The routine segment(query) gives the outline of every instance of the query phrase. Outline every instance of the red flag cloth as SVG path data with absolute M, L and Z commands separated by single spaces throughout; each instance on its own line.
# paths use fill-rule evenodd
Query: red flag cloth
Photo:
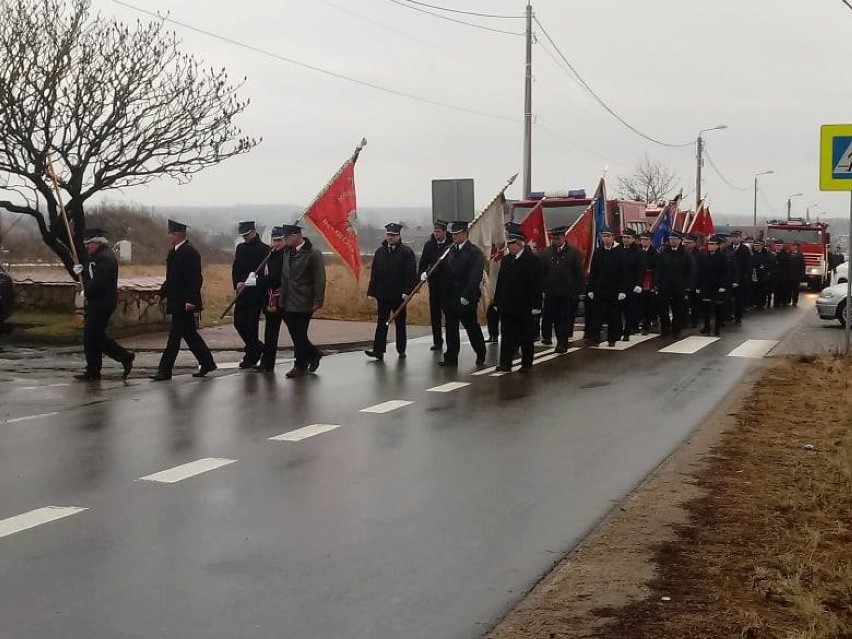
M 360 279 L 361 263 L 360 249 L 358 235 L 354 225 L 357 206 L 354 173 L 354 163 L 350 161 L 311 207 L 305 216 L 352 272 L 356 279 Z
M 715 230 L 710 210 L 702 202 L 695 214 L 690 225 L 689 232 L 702 235 L 705 237 L 715 234 Z
M 522 232 L 525 236 L 527 240 L 527 244 L 532 248 L 534 252 L 538 252 L 549 246 L 549 240 L 545 225 L 542 202 L 540 201 L 530 212 L 519 225 Z
M 595 214 L 591 205 L 576 221 L 569 229 L 566 233 L 565 237 L 567 242 L 580 251 L 583 259 L 584 269 L 588 274 L 595 243 Z

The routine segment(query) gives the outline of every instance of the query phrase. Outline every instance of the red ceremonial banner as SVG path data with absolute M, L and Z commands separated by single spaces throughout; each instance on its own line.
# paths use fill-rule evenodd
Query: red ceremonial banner
M 709 209 L 702 202 L 691 223 L 689 230 L 689 232 L 701 235 L 705 238 L 708 236 L 713 235 L 715 231 L 714 224 Z
M 576 221 L 569 229 L 566 233 L 565 237 L 567 242 L 580 251 L 583 258 L 584 270 L 588 274 L 595 243 L 595 223 L 594 212 L 591 205 Z
M 334 251 L 343 261 L 355 276 L 356 280 L 360 280 L 361 261 L 358 235 L 354 225 L 357 206 L 354 172 L 354 162 L 350 161 L 305 215 Z
M 519 225 L 522 232 L 525 236 L 528 244 L 534 252 L 540 252 L 549 245 L 548 236 L 546 231 L 543 210 L 543 206 L 540 201 L 530 212 Z

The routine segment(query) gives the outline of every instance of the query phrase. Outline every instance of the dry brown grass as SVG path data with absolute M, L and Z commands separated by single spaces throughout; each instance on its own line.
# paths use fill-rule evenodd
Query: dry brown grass
M 751 398 L 737 414 L 738 428 L 726 434 L 699 481 L 707 494 L 690 505 L 691 522 L 679 530 L 679 538 L 657 548 L 658 577 L 651 582 L 652 597 L 613 614 L 617 620 L 597 636 L 609 639 L 651 638 L 852 639 L 852 423 L 852 363 L 826 356 L 810 361 L 783 360 L 775 363 L 758 384 Z M 810 443 L 816 450 L 804 449 Z M 663 595 L 672 601 L 661 602 Z

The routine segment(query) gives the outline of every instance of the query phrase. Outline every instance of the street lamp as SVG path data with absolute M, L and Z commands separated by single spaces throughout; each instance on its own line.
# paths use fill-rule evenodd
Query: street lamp
M 723 124 L 703 129 L 699 132 L 697 140 L 697 160 L 696 183 L 696 211 L 697 211 L 701 201 L 702 176 L 703 158 L 703 143 L 702 134 L 710 131 L 728 129 L 727 125 Z
M 753 226 L 755 227 L 754 232 L 756 235 L 757 231 L 757 204 L 758 182 L 758 177 L 765 175 L 773 174 L 775 172 L 772 170 L 768 170 L 755 174 L 754 179 L 754 191 L 753 214 Z
M 806 221 L 810 223 L 810 210 L 811 208 L 819 206 L 818 202 L 814 203 L 812 203 L 807 206 L 806 211 Z
M 787 220 L 790 220 L 791 216 L 791 202 L 792 198 L 799 197 L 803 196 L 804 194 L 800 192 L 799 193 L 795 193 L 789 196 L 788 195 L 787 204 Z

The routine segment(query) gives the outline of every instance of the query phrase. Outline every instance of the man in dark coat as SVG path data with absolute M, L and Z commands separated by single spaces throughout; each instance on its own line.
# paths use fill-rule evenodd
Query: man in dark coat
M 780 308 L 786 306 L 790 303 L 789 292 L 788 274 L 790 269 L 789 260 L 790 254 L 782 241 L 775 239 L 775 266 L 773 270 L 774 277 L 772 283 L 772 287 L 774 300 L 773 303 L 774 308 Z
M 265 265 L 257 274 L 257 286 L 261 292 L 265 301 L 263 312 L 265 317 L 264 338 L 264 350 L 259 363 L 254 369 L 260 372 L 272 372 L 275 366 L 282 321 L 282 315 L 278 307 L 278 302 L 280 294 L 281 274 L 285 250 L 284 231 L 282 226 L 274 226 L 271 232 L 271 252 Z
M 99 229 L 88 229 L 83 237 L 88 258 L 85 265 L 75 265 L 73 269 L 76 275 L 81 276 L 85 301 L 83 342 L 86 360 L 85 372 L 74 376 L 82 381 L 95 381 L 100 379 L 104 354 L 123 365 L 123 379 L 129 377 L 135 355 L 122 347 L 106 334 L 110 319 L 117 306 L 118 263 L 106 237 L 106 233 Z
M 468 241 L 468 221 L 453 221 L 448 229 L 452 237 L 453 245 L 445 261 L 447 270 L 443 301 L 446 317 L 446 350 L 440 365 L 453 367 L 457 366 L 460 347 L 459 325 L 464 326 L 476 356 L 477 365 L 484 364 L 486 356 L 486 347 L 477 316 L 477 309 L 481 294 L 480 287 L 484 273 L 485 257 L 480 249 Z
M 633 229 L 625 229 L 622 236 L 622 245 L 625 276 L 626 293 L 627 297 L 623 305 L 624 315 L 624 324 L 623 337 L 624 341 L 629 341 L 630 335 L 639 333 L 642 316 L 641 304 L 642 300 L 643 260 L 640 247 L 636 242 L 639 234 Z
M 399 307 L 409 296 L 417 281 L 416 260 L 413 250 L 402 242 L 401 235 L 402 224 L 390 223 L 385 226 L 386 238 L 374 255 L 367 295 L 376 299 L 378 309 L 377 322 L 372 349 L 365 351 L 368 356 L 374 358 L 379 362 L 383 362 L 387 344 L 388 320 L 395 309 Z M 407 336 L 406 331 L 407 306 L 395 317 L 395 337 L 397 353 L 402 360 L 406 357 Z
M 640 253 L 642 276 L 640 287 L 642 287 L 641 298 L 642 334 L 647 335 L 655 326 L 658 320 L 659 303 L 655 283 L 655 271 L 658 252 L 652 243 L 653 233 L 647 231 L 640 234 Z
M 793 306 L 798 306 L 798 302 L 801 282 L 806 280 L 806 265 L 804 257 L 800 250 L 799 243 L 794 242 L 789 256 L 787 282 L 788 298 Z
M 197 330 L 196 316 L 203 308 L 201 293 L 203 280 L 200 255 L 187 239 L 187 228 L 186 224 L 168 220 L 168 235 L 173 248 L 169 251 L 166 262 L 166 278 L 159 292 L 160 298 L 166 300 L 166 311 L 171 317 L 170 330 L 166 347 L 162 354 L 157 372 L 150 377 L 155 381 L 171 380 L 173 367 L 180 349 L 181 339 L 185 342 L 199 363 L 199 368 L 193 377 L 203 377 L 217 368 L 211 352 Z
M 689 319 L 689 325 L 693 328 L 697 327 L 703 313 L 702 308 L 702 301 L 694 288 L 691 288 L 687 296 L 686 305 L 686 313 Z M 694 234 L 688 233 L 683 235 L 683 247 L 685 252 L 689 255 L 693 262 L 693 272 L 697 273 L 697 265 L 703 254 L 698 247 L 698 236 Z
M 437 218 L 434 223 L 432 236 L 424 246 L 419 265 L 420 278 L 422 282 L 428 279 L 430 317 L 433 339 L 432 351 L 443 351 L 443 343 L 442 326 L 444 314 L 444 310 L 442 305 L 444 281 L 446 274 L 444 265 L 440 264 L 427 276 L 428 271 L 435 265 L 443 254 L 449 249 L 451 242 L 447 234 L 448 223 Z
M 670 334 L 676 338 L 680 336 L 681 330 L 686 320 L 686 311 L 685 306 L 689 291 L 695 288 L 694 283 L 695 276 L 694 261 L 684 250 L 682 246 L 682 235 L 678 232 L 672 232 L 669 238 L 668 246 L 661 251 L 656 260 L 655 281 L 659 295 L 660 311 L 661 335 L 666 337 Z
M 698 261 L 698 270 L 696 282 L 696 290 L 702 301 L 703 319 L 703 327 L 700 332 L 709 335 L 710 331 L 710 320 L 712 315 L 715 321 L 713 332 L 715 336 L 719 336 L 723 321 L 724 307 L 727 294 L 732 282 L 732 273 L 730 261 L 719 249 L 720 239 L 714 235 L 707 238 L 707 254 L 700 257 Z
M 254 221 L 243 221 L 238 224 L 238 232 L 244 240 L 236 247 L 232 270 L 232 283 L 237 296 L 234 306 L 234 326 L 245 345 L 243 358 L 239 365 L 240 368 L 249 368 L 256 365 L 263 353 L 264 345 L 258 338 L 260 315 L 265 303 L 263 290 L 257 286 L 257 270 L 268 254 L 270 247 L 262 242 L 256 230 Z
M 567 242 L 565 236 L 568 227 L 560 226 L 549 230 L 550 244 L 539 256 L 543 271 L 543 288 L 544 300 L 542 330 L 543 338 L 548 339 L 544 325 L 552 325 L 556 338 L 556 352 L 565 353 L 573 333 L 579 297 L 584 287 L 584 277 L 581 253 Z
M 607 343 L 613 347 L 622 336 L 622 306 L 626 298 L 628 287 L 626 272 L 624 266 L 624 250 L 614 244 L 614 236 L 610 227 L 605 227 L 601 233 L 602 245 L 596 248 L 592 257 L 586 296 L 591 303 L 588 310 L 586 321 L 589 326 L 586 333 L 594 344 L 599 344 L 602 325 L 605 320 L 607 324 Z
M 754 275 L 752 286 L 752 302 L 754 307 L 760 311 L 769 306 L 770 285 L 774 260 L 772 254 L 765 247 L 765 242 L 761 239 L 755 239 L 753 246 L 752 263 Z
M 728 251 L 733 262 L 732 281 L 733 316 L 735 323 L 740 324 L 751 295 L 751 289 L 753 269 L 751 251 L 742 241 L 742 231 L 734 230 L 730 235 L 731 243 Z
M 326 280 L 324 260 L 321 252 L 314 248 L 310 240 L 303 237 L 301 228 L 297 225 L 283 225 L 282 230 L 286 247 L 286 253 L 282 260 L 281 283 L 278 303 L 293 343 L 295 360 L 293 368 L 284 376 L 291 378 L 301 377 L 318 370 L 323 353 L 311 343 L 308 335 L 309 325 L 313 315 L 324 303 Z
M 508 254 L 502 259 L 495 290 L 495 307 L 500 317 L 501 327 L 501 336 L 499 364 L 496 368 L 496 372 L 511 372 L 513 358 L 520 347 L 521 353 L 521 370 L 531 369 L 533 365 L 535 333 L 535 318 L 541 314 L 542 302 L 542 271 L 540 261 L 525 244 L 525 236 L 515 229 L 507 233 L 507 246 Z

